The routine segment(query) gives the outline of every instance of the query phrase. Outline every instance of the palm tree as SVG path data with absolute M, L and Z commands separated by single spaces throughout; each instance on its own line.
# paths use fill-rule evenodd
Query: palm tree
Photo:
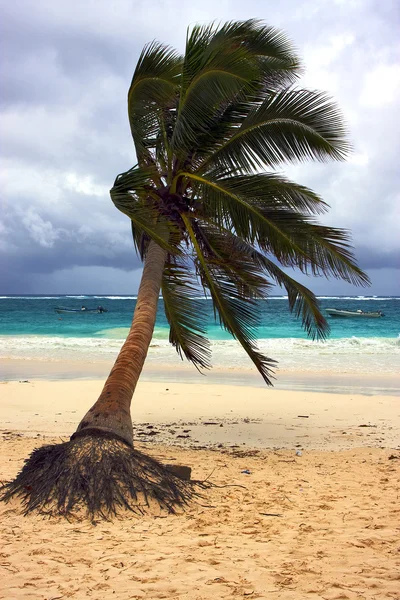
M 133 433 L 130 412 L 131 399 L 144 364 L 153 333 L 159 295 L 161 290 L 173 347 L 199 369 L 210 368 L 210 349 L 201 305 L 193 298 L 200 284 L 213 303 L 215 314 L 221 325 L 241 344 L 267 384 L 271 384 L 274 361 L 260 353 L 256 345 L 257 299 L 265 297 L 275 282 L 287 289 L 290 310 L 300 317 L 310 337 L 324 338 L 329 330 L 313 293 L 280 268 L 289 266 L 313 275 L 333 276 L 357 285 L 368 285 L 368 278 L 355 263 L 346 231 L 318 224 L 314 216 L 326 212 L 327 206 L 315 192 L 274 172 L 282 163 L 309 160 L 343 160 L 349 151 L 345 128 L 338 109 L 324 93 L 293 87 L 300 73 L 300 62 L 285 35 L 257 20 L 194 27 L 188 34 L 184 56 L 155 41 L 143 48 L 128 93 L 129 120 L 138 164 L 116 178 L 111 194 L 112 201 L 131 221 L 133 240 L 144 267 L 131 329 L 100 396 L 82 420 L 70 444 L 86 443 L 78 454 L 90 471 L 94 463 L 108 464 L 108 455 L 129 452 L 138 461 L 137 453 L 133 454 Z M 8 485 L 7 494 L 20 493 L 27 476 L 32 480 L 34 455 L 27 464 L 25 477 Z M 90 510 L 114 510 L 116 504 L 131 505 L 122 491 L 123 500 L 104 501 Z M 68 501 L 60 502 L 60 492 L 53 493 L 45 502 L 57 500 L 59 510 L 68 511 L 74 503 L 69 492 Z M 97 460 L 87 453 L 100 439 L 110 444 Z M 31 491 L 23 496 L 29 508 L 45 505 Z M 184 498 L 174 487 L 172 496 L 160 496 L 170 506 Z M 145 488 L 151 494 L 155 488 Z

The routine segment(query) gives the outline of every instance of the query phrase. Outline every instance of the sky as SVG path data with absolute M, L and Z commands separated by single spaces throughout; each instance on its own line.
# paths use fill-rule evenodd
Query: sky
M 0 0 L 2 91 L 0 101 L 0 294 L 131 294 L 137 291 L 142 268 L 133 248 L 129 220 L 115 209 L 108 194 L 116 176 L 136 163 L 126 110 L 126 95 L 142 45 L 156 38 L 183 52 L 187 27 L 194 23 L 258 18 L 286 32 L 303 60 L 304 74 L 298 86 L 330 92 L 340 106 L 349 127 L 353 153 L 347 162 L 323 164 L 312 162 L 282 167 L 281 172 L 318 192 L 332 207 L 323 219 L 326 224 L 351 230 L 358 263 L 371 277 L 372 287 L 364 290 L 336 280 L 312 279 L 301 275 L 297 278 L 319 294 L 355 294 L 400 295 L 400 138 L 399 134 L 400 86 L 400 4 L 398 0 L 265 0 L 204 0 L 184 3 L 173 0 Z

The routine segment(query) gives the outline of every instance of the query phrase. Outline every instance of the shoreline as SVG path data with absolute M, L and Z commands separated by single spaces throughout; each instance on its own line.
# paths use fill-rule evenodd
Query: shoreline
M 259 352 L 276 360 L 276 371 L 278 375 L 278 385 L 282 374 L 296 376 L 300 373 L 307 377 L 315 375 L 320 378 L 326 375 L 335 375 L 338 379 L 344 374 L 348 379 L 352 376 L 362 377 L 373 374 L 381 381 L 387 376 L 389 380 L 397 376 L 400 357 L 400 337 L 359 337 L 354 336 L 346 338 L 331 338 L 325 342 L 299 338 L 280 338 L 258 339 Z M 103 338 L 36 336 L 0 336 L 1 355 L 0 378 L 24 378 L 23 371 L 16 375 L 9 371 L 5 372 L 5 368 L 20 361 L 22 365 L 32 363 L 53 365 L 53 371 L 65 362 L 72 364 L 76 376 L 82 377 L 82 369 L 77 369 L 76 364 L 98 364 L 110 369 L 118 354 L 124 339 Z M 214 373 L 232 373 L 236 383 L 240 385 L 242 374 L 256 374 L 254 365 L 236 340 L 211 340 L 211 348 L 213 369 L 208 372 L 215 381 Z M 145 370 L 183 373 L 186 379 L 193 380 L 194 367 L 181 360 L 167 340 L 158 340 L 154 338 L 148 350 Z M 97 377 L 96 371 L 103 367 L 90 366 L 91 372 Z M 400 378 L 396 388 L 400 394 Z M 235 377 L 238 372 L 241 377 Z
M 337 394 L 352 393 L 363 395 L 400 395 L 400 376 L 394 374 L 374 373 L 340 373 L 329 371 L 276 370 L 273 389 L 279 390 L 320 392 Z M 52 361 L 19 359 L 3 359 L 0 363 L 0 381 L 41 380 L 47 381 L 94 380 L 105 380 L 113 366 L 114 360 L 89 361 L 57 360 Z M 183 383 L 201 385 L 233 385 L 243 387 L 266 388 L 262 378 L 254 368 L 221 368 L 215 367 L 201 374 L 191 365 L 184 363 L 177 365 L 154 364 L 147 362 L 139 381 L 148 382 Z

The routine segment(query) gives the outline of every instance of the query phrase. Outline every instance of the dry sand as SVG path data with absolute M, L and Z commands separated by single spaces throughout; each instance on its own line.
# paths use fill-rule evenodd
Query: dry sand
M 177 517 L 160 513 L 138 518 L 131 516 L 109 523 L 99 522 L 96 527 L 84 521 L 47 520 L 39 516 L 22 517 L 17 503 L 0 505 L 1 535 L 0 568 L 2 572 L 0 598 L 46 600 L 91 598 L 95 600 L 157 598 L 200 600 L 236 597 L 290 599 L 400 599 L 400 405 L 398 397 L 326 394 L 211 385 L 141 383 L 135 396 L 134 411 L 137 438 L 146 441 L 139 446 L 163 461 L 192 465 L 194 479 L 207 478 L 218 486 Z M 1 452 L 0 479 L 12 478 L 33 448 L 70 434 L 101 388 L 101 381 L 59 382 L 34 381 L 29 383 L 4 383 L 0 385 Z
M 400 401 L 394 395 L 376 396 L 281 390 L 240 386 L 176 383 L 159 383 L 140 382 L 135 393 L 132 410 L 136 440 L 199 447 L 222 444 L 264 448 L 295 448 L 299 445 L 308 449 L 345 449 L 364 446 L 396 447 L 400 441 Z M 0 417 L 1 429 L 16 431 L 28 435 L 69 436 L 100 393 L 104 381 L 34 381 L 26 382 L 10 382 L 0 384 Z

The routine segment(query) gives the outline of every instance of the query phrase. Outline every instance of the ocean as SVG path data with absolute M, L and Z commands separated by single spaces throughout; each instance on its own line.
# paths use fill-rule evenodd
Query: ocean
M 370 311 L 382 311 L 385 316 L 379 319 L 343 319 L 327 317 L 331 328 L 329 338 L 323 342 L 310 340 L 301 327 L 301 322 L 289 313 L 286 296 L 275 296 L 258 302 L 260 325 L 256 332 L 260 349 L 279 362 L 279 368 L 288 371 L 304 371 L 341 373 L 396 374 L 400 373 L 400 297 L 358 296 L 319 297 L 322 312 L 328 307 Z M 0 359 L 16 359 L 50 361 L 65 361 L 69 360 L 92 362 L 115 359 L 129 328 L 136 300 L 136 296 L 88 296 L 84 295 L 48 296 L 14 296 L 0 296 Z M 198 298 L 207 319 L 208 334 L 212 344 L 213 365 L 222 369 L 247 369 L 253 366 L 237 342 L 215 322 L 210 299 Z M 163 309 L 163 302 L 160 298 L 155 330 L 148 357 L 149 362 L 158 365 L 179 365 L 180 359 L 168 341 L 169 332 Z M 99 304 L 109 311 L 105 313 L 57 314 L 54 309 L 57 305 L 72 308 L 96 308 Z

